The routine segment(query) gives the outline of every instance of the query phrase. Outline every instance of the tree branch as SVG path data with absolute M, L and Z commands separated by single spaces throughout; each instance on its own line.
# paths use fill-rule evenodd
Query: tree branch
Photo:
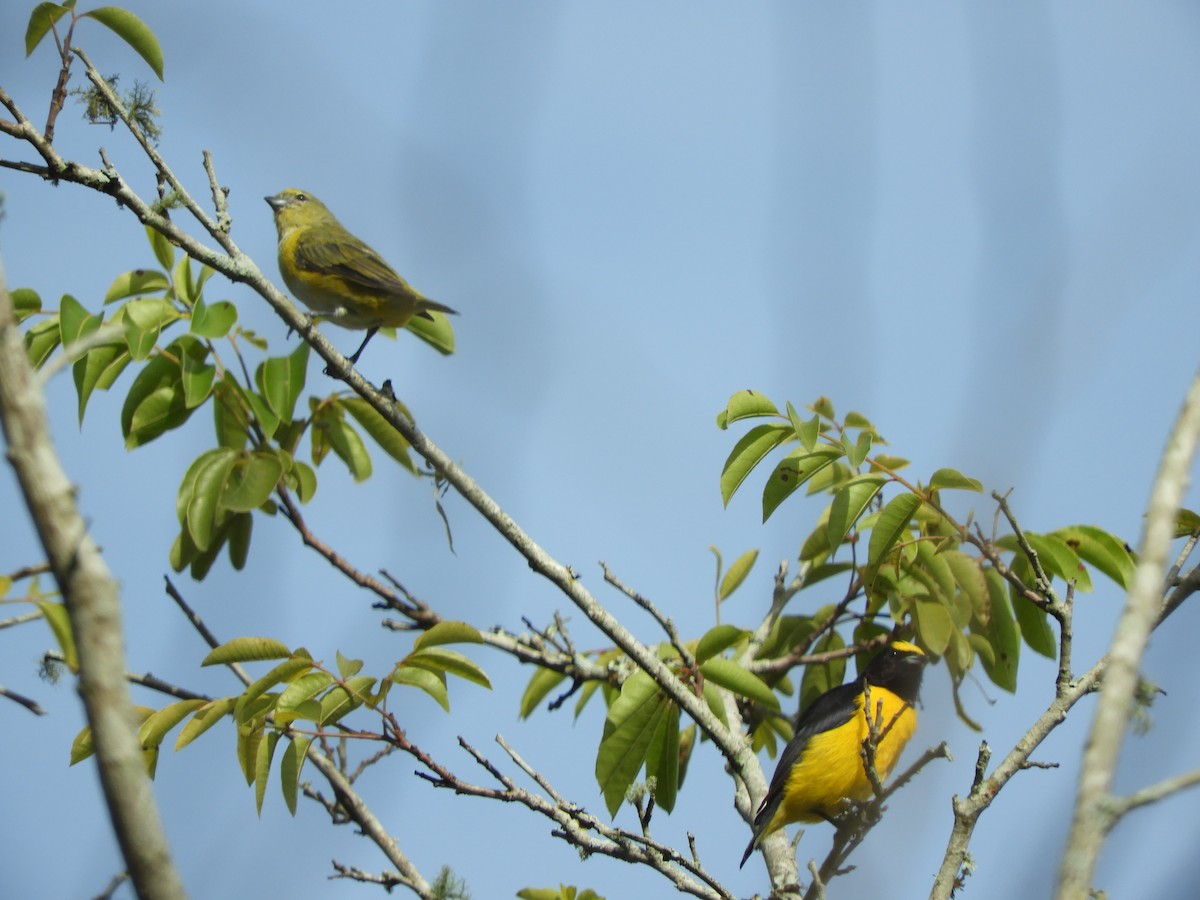
M 8 447 L 8 455 L 68 611 L 79 660 L 79 689 L 92 729 L 97 765 L 112 825 L 139 896 L 145 898 L 180 898 L 186 895 L 172 860 L 132 722 L 132 702 L 126 685 L 119 591 L 76 506 L 74 489 L 62 468 L 51 441 L 42 393 L 27 359 L 23 339 L 0 269 L 0 420 Z
M 1074 816 L 1060 868 L 1056 897 L 1087 897 L 1097 857 L 1110 826 L 1102 812 L 1111 804 L 1111 786 L 1138 681 L 1141 662 L 1149 636 L 1162 611 L 1167 554 L 1174 534 L 1175 518 L 1186 489 L 1200 431 L 1200 375 L 1192 383 L 1169 436 L 1149 500 L 1136 570 L 1124 609 L 1118 621 L 1107 657 L 1109 662 L 1083 757 Z

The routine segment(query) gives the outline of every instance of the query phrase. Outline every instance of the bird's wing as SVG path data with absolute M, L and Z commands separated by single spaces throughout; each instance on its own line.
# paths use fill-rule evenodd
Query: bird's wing
M 297 242 L 295 252 L 297 265 L 302 269 L 325 274 L 335 274 L 362 287 L 384 293 L 412 293 L 412 287 L 367 245 L 347 232 L 340 233 L 324 234 L 318 237 L 303 234 Z
M 778 811 L 792 770 L 801 760 L 812 738 L 817 735 L 843 725 L 853 717 L 857 709 L 856 698 L 862 690 L 862 682 L 859 678 L 828 691 L 820 696 L 801 714 L 793 736 L 781 755 L 768 790 L 756 815 L 753 827 L 754 834 L 742 858 L 744 864 Z
M 774 793 L 782 792 L 790 771 L 800 760 L 808 743 L 815 735 L 837 728 L 851 719 L 856 710 L 855 697 L 863 690 L 860 681 L 856 679 L 826 692 L 817 698 L 802 714 L 798 722 L 793 736 L 782 753 L 768 792 L 768 801 Z

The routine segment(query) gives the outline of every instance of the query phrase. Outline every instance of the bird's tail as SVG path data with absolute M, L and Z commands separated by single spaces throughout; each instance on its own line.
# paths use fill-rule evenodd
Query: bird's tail
M 434 311 L 449 315 L 458 315 L 457 310 L 445 305 L 423 297 L 418 302 L 418 309 L 417 316 L 428 319 L 432 319 L 428 312 Z

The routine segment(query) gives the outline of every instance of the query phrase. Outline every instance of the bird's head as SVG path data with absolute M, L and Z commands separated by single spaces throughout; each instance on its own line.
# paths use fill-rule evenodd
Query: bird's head
M 878 653 L 870 662 L 864 671 L 865 680 L 870 684 L 889 689 L 910 702 L 915 701 L 921 683 L 924 667 L 929 661 L 924 652 L 915 644 L 905 641 L 894 641 Z
M 288 188 L 275 195 L 264 198 L 274 212 L 275 221 L 281 236 L 288 231 L 298 228 L 333 220 L 332 214 L 318 199 L 308 192 L 293 188 Z

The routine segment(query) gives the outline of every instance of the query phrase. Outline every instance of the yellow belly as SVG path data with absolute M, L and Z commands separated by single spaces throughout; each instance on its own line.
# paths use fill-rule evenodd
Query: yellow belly
M 867 716 L 860 697 L 858 711 L 847 723 L 835 729 L 817 734 L 809 740 L 798 762 L 790 772 L 781 805 L 762 834 L 767 834 L 791 822 L 815 822 L 837 814 L 848 800 L 865 800 L 873 794 L 862 758 L 861 747 L 870 734 Z M 885 780 L 894 768 L 901 753 L 915 731 L 917 721 L 916 710 L 888 690 L 876 688 L 871 691 L 871 717 L 878 722 L 878 731 L 885 732 L 876 749 L 875 769 L 881 780 Z

